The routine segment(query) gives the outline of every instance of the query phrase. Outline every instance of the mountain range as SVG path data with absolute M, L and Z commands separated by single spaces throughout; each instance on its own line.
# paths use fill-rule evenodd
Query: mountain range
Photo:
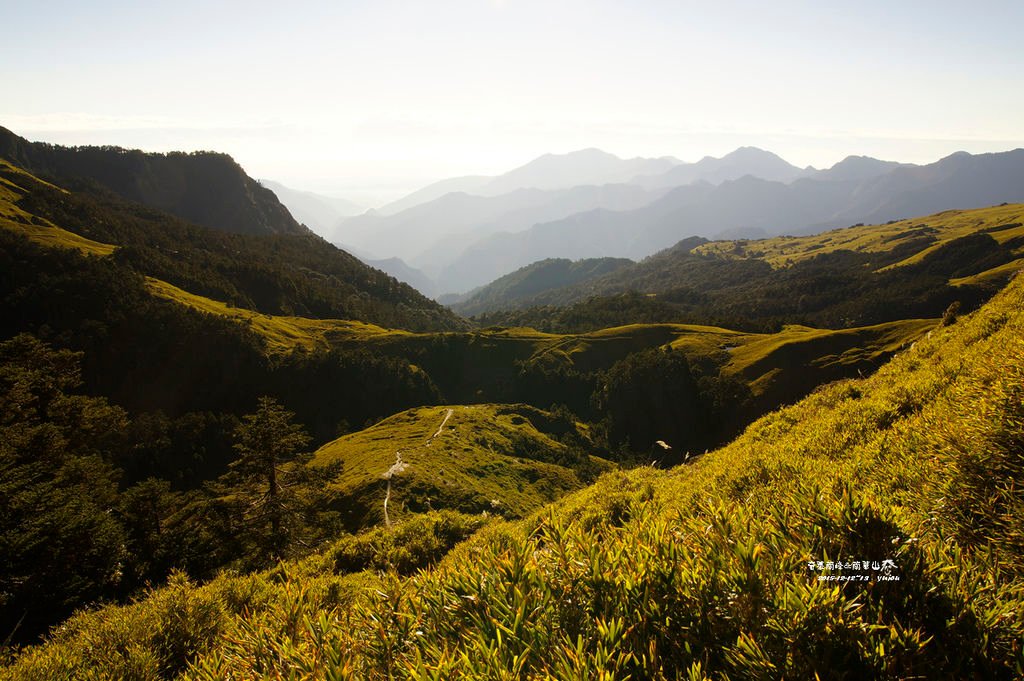
M 603 324 L 649 314 L 661 319 L 684 319 L 731 326 L 759 319 L 768 320 L 780 312 L 789 320 L 812 325 L 870 324 L 889 319 L 894 309 L 908 304 L 906 316 L 917 314 L 909 309 L 928 298 L 939 294 L 966 302 L 972 286 L 1001 285 L 1021 264 L 1024 211 L 1020 203 L 980 209 L 946 212 L 878 225 L 856 226 L 813 235 L 755 240 L 712 241 L 693 236 L 638 262 L 625 259 L 548 259 L 532 263 L 460 298 L 445 300 L 458 314 L 475 316 L 481 323 L 532 327 L 545 330 L 586 329 L 599 318 Z M 863 295 L 876 301 L 862 307 L 850 303 Z M 800 290 L 796 299 L 787 293 Z
M 772 181 L 789 182 L 803 176 L 813 175 L 816 171 L 810 167 L 802 169 L 792 165 L 774 153 L 748 146 L 739 148 L 721 158 L 708 156 L 695 163 L 680 163 L 669 169 L 659 173 L 645 174 L 634 177 L 631 182 L 650 188 L 675 187 L 703 181 L 715 184 L 749 175 Z
M 548 258 L 643 258 L 692 235 L 707 238 L 755 238 L 784 234 L 809 234 L 860 222 L 881 222 L 953 208 L 975 207 L 1024 200 L 1024 149 L 976 156 L 961 152 L 927 165 L 906 164 L 853 155 L 825 170 L 795 167 L 773 153 L 744 146 L 721 158 L 707 157 L 695 163 L 682 163 L 672 158 L 626 160 L 592 149 L 561 155 L 547 155 L 501 176 L 457 178 L 432 185 L 379 211 L 344 219 L 334 229 L 341 242 L 379 257 L 401 258 L 403 267 L 389 270 L 398 277 L 405 266 L 415 269 L 417 280 L 430 279 L 430 292 L 466 292 L 528 264 Z
M 264 187 L 271 190 L 288 209 L 294 218 L 330 241 L 331 231 L 340 219 L 364 212 L 365 208 L 357 204 L 342 198 L 327 196 L 311 192 L 293 189 L 273 180 L 262 179 L 258 182 Z
M 691 235 L 709 238 L 756 238 L 786 234 L 809 234 L 857 223 L 875 223 L 954 208 L 968 208 L 1024 200 L 1024 149 L 1009 152 L 974 156 L 959 152 L 927 166 L 901 166 L 866 179 L 845 180 L 802 178 L 788 184 L 747 176 L 715 186 L 703 183 L 678 187 L 648 205 L 629 211 L 597 210 L 534 226 L 525 231 L 499 233 L 471 243 L 462 254 L 446 267 L 450 282 L 485 284 L 490 273 L 507 272 L 548 256 L 573 259 L 614 256 L 640 259 Z M 840 163 L 834 176 L 842 177 L 846 169 Z
M 485 236 L 507 230 L 525 230 L 536 224 L 559 219 L 582 211 L 600 207 L 610 210 L 627 210 L 645 205 L 659 194 L 627 183 L 608 185 L 581 185 L 566 189 L 519 188 L 509 192 L 492 196 L 483 196 L 461 192 L 452 192 L 432 201 L 414 206 L 390 216 L 367 213 L 344 220 L 335 233 L 344 233 L 342 241 L 381 257 L 388 255 L 402 258 L 414 266 L 437 275 L 442 267 L 466 246 Z

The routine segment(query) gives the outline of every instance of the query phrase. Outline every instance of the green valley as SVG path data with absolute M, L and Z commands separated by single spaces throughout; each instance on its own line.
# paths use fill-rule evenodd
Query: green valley
M 605 474 L 595 484 L 513 524 L 433 512 L 400 520 L 390 533 L 380 529 L 340 541 L 310 556 L 246 576 L 225 574 L 202 586 L 180 577 L 136 603 L 79 614 L 41 647 L 28 649 L 4 673 L 11 678 L 75 676 L 86 673 L 216 679 L 255 673 L 306 678 L 502 678 L 510 669 L 523 678 L 695 678 L 832 675 L 838 668 L 870 678 L 922 673 L 951 677 L 1011 678 L 1019 674 L 1023 620 L 1018 566 L 1021 562 L 1021 380 L 1024 373 L 1024 286 L 1018 278 L 979 311 L 938 329 L 898 355 L 871 377 L 837 382 L 753 423 L 735 442 L 670 471 L 647 468 Z M 427 420 L 402 415 L 393 425 L 413 448 L 429 438 L 443 410 L 431 409 Z M 822 581 L 843 574 L 872 574 L 868 582 Z M 367 475 L 390 464 L 382 446 Z M 881 561 L 891 561 L 893 581 L 879 580 Z M 409 577 L 411 565 L 428 566 L 448 552 L 435 567 Z
M 109 148 L 69 149 L 15 145 L 19 155 L 0 164 L 0 629 L 0 678 L 684 678 L 809 677 L 838 665 L 877 678 L 939 668 L 944 675 L 1012 677 L 1020 652 L 1014 565 L 1020 554 L 1019 384 L 1024 206 L 1013 204 L 766 241 L 688 239 L 645 260 L 546 261 L 508 276 L 462 303 L 484 312 L 467 320 L 293 224 L 284 207 L 257 191 L 230 212 L 214 200 L 192 219 L 192 189 L 173 196 L 132 189 L 130 167 L 152 184 L 169 172 L 187 189 L 217 178 L 231 197 L 252 183 L 227 157 L 139 155 Z M 900 583 L 819 583 L 820 564 L 857 557 L 862 566 L 889 559 L 899 568 Z

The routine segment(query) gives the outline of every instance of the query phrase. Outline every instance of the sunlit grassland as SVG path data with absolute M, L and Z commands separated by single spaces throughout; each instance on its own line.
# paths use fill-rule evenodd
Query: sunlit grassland
M 408 640 L 391 668 L 371 642 L 352 658 L 370 678 L 384 678 L 386 670 L 408 665 L 413 678 L 499 678 L 510 670 L 527 670 L 524 678 L 624 678 L 670 678 L 859 676 L 904 678 L 910 676 L 1013 678 L 1019 675 L 1024 623 L 1020 560 L 1024 554 L 1020 450 L 1024 437 L 1024 281 L 1018 281 L 979 312 L 918 342 L 870 378 L 838 382 L 754 423 L 736 442 L 667 473 L 649 469 L 613 473 L 517 526 L 488 532 L 460 547 L 434 572 L 392 587 L 372 611 L 378 617 L 393 612 L 395 626 L 369 629 L 402 639 L 404 617 L 425 635 Z M 900 582 L 819 583 L 806 562 L 856 559 L 895 561 Z
M 406 468 L 391 479 L 390 517 L 394 518 L 430 508 L 448 508 L 518 517 L 585 484 L 571 467 L 573 454 L 560 437 L 571 430 L 586 438 L 584 426 L 557 421 L 549 413 L 523 405 L 479 405 L 416 408 L 396 414 L 366 429 L 342 437 L 319 448 L 310 465 L 317 466 L 341 463 L 342 470 L 329 487 L 339 500 L 339 510 L 360 515 L 353 524 L 382 523 L 385 482 L 382 475 L 395 463 L 399 451 Z M 611 464 L 588 456 L 592 474 L 611 468 Z
M 1024 269 L 1024 258 L 1019 258 L 1010 262 L 997 266 L 976 274 L 968 276 L 950 279 L 949 283 L 954 286 L 971 285 L 982 285 L 1005 280 L 1016 273 Z
M 77 250 L 83 254 L 105 256 L 114 252 L 116 246 L 95 241 L 66 230 L 45 219 L 31 215 L 17 206 L 16 202 L 27 193 L 24 189 L 7 177 L 0 176 L 0 227 L 22 234 L 32 241 L 44 246 Z M 27 180 L 38 182 L 52 186 L 0 159 L 0 172 L 15 178 L 22 176 Z
M 843 250 L 867 253 L 884 253 L 923 237 L 934 237 L 935 241 L 903 260 L 887 267 L 894 267 L 916 263 L 949 241 L 979 232 L 989 233 L 999 244 L 1024 235 L 1024 204 L 1010 204 L 970 210 L 949 210 L 925 217 L 910 218 L 881 225 L 859 225 L 809 236 L 793 237 L 785 236 L 759 240 L 717 241 L 704 244 L 694 249 L 694 253 L 713 254 L 728 258 L 756 258 L 767 262 L 777 269 L 826 253 Z
M 859 367 L 866 373 L 880 365 L 897 351 L 909 345 L 935 328 L 939 320 L 905 320 L 849 329 L 833 330 L 790 325 L 777 333 L 746 337 L 747 342 L 738 344 L 730 353 L 730 359 L 725 365 L 725 371 L 739 374 L 749 381 L 755 394 L 765 392 L 780 372 L 830 368 L 839 369 L 844 366 Z
M 0 172 L 22 177 L 27 181 L 34 183 L 39 183 L 56 190 L 66 193 L 68 192 L 64 189 L 35 176 L 21 168 L 1 158 L 0 159 Z M 14 189 L 20 194 L 24 194 L 25 190 L 12 180 L 4 178 L 0 178 L 0 185 L 4 186 L 7 190 Z M 1 193 L 5 190 L 0 190 Z
M 278 353 L 301 349 L 307 350 L 326 349 L 335 344 L 351 341 L 361 342 L 380 335 L 409 335 L 409 332 L 385 329 L 369 323 L 347 320 L 315 319 L 301 317 L 270 315 L 232 306 L 226 303 L 190 293 L 164 281 L 146 276 L 146 287 L 153 294 L 200 311 L 237 320 L 258 333 L 265 341 L 269 351 Z
M 735 442 L 667 472 L 648 468 L 614 472 L 519 522 L 490 524 L 456 547 L 436 568 L 406 578 L 388 557 L 408 545 L 413 554 L 440 556 L 449 538 L 473 531 L 465 517 L 408 516 L 397 527 L 343 540 L 313 556 L 252 577 L 223 576 L 203 588 L 178 582 L 133 605 L 79 614 L 44 646 L 28 650 L 5 674 L 10 678 L 169 678 L 191 663 L 183 678 L 453 679 L 636 678 L 1020 678 L 1024 632 L 1024 463 L 1024 280 L 1018 279 L 980 310 L 922 338 L 868 378 L 839 381 L 753 423 Z M 366 474 L 390 464 L 393 444 L 413 446 L 436 431 L 445 410 L 430 408 L 377 432 L 379 453 L 365 462 Z M 808 561 L 893 560 L 900 581 L 821 582 Z M 350 555 L 355 566 L 375 564 L 383 576 L 345 577 Z

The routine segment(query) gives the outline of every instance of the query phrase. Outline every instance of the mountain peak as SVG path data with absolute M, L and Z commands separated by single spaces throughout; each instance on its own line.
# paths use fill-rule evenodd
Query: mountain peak
M 940 163 L 944 161 L 955 160 L 961 160 L 966 158 L 970 158 L 972 155 L 968 152 L 962 150 L 960 151 L 954 152 L 943 158 L 939 160 Z
M 572 151 L 561 154 L 555 153 L 548 153 L 541 156 L 526 165 L 544 160 L 546 161 L 562 159 L 590 159 L 613 160 L 617 161 L 622 160 L 619 157 L 595 147 L 586 148 Z
M 883 175 L 896 168 L 900 167 L 902 164 L 892 161 L 886 161 L 864 155 L 849 155 L 829 168 L 818 172 L 813 175 L 813 179 L 839 181 L 861 181 Z
M 569 155 L 578 154 L 582 155 L 586 154 L 608 156 L 614 156 L 614 155 L 599 148 L 595 147 L 589 147 L 569 153 Z
M 207 151 L 158 153 L 99 146 L 69 147 L 30 142 L 4 128 L 0 128 L 0 156 L 11 160 L 32 172 L 71 178 L 88 178 L 123 198 L 167 212 L 199 225 L 230 232 L 252 234 L 310 234 L 309 230 L 297 222 L 272 191 L 248 176 L 240 165 L 228 154 Z
M 742 160 L 747 162 L 760 160 L 771 161 L 780 161 L 789 165 L 778 155 L 773 152 L 753 146 L 741 146 L 732 152 L 722 157 L 721 161 L 730 160 Z
M 626 160 L 594 146 L 562 154 L 545 154 L 490 181 L 479 193 L 492 196 L 524 188 L 547 190 L 564 189 L 575 186 L 615 184 L 627 182 L 635 176 L 645 172 L 663 172 L 673 165 L 665 160 L 639 158 Z

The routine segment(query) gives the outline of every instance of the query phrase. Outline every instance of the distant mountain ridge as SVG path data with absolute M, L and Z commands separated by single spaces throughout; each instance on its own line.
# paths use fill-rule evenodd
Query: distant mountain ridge
M 956 164 L 953 156 L 926 167 L 851 155 L 827 169 L 799 168 L 769 151 L 753 147 L 741 147 L 721 158 L 707 157 L 689 164 L 670 157 L 622 159 L 597 149 L 545 155 L 499 176 L 467 176 L 438 182 L 376 211 L 342 220 L 337 226 L 338 241 L 383 257 L 395 256 L 432 278 L 431 290 L 461 294 L 535 261 L 551 258 L 578 259 L 608 257 L 642 258 L 691 235 L 709 238 L 762 238 L 782 232 L 809 233 L 856 222 L 884 220 L 948 208 L 978 206 L 1023 198 L 1006 189 L 1006 178 L 994 178 L 987 188 L 972 184 L 969 177 L 949 178 L 948 170 L 932 166 Z M 963 183 L 967 188 L 940 187 L 924 192 L 926 185 L 942 181 Z M 918 200 L 896 196 L 905 192 L 918 195 Z M 950 205 L 944 198 L 956 195 L 959 203 Z
M 827 169 L 817 171 L 808 176 L 816 180 L 833 180 L 838 181 L 865 180 L 882 175 L 899 167 L 912 167 L 912 164 L 907 164 L 891 161 L 885 161 L 866 156 L 855 156 L 851 155 Z
M 666 157 L 653 159 L 645 158 L 622 159 L 614 155 L 595 148 L 590 148 L 564 154 L 547 154 L 495 178 L 479 189 L 479 193 L 486 195 L 498 195 L 521 188 L 532 188 L 550 190 L 565 189 L 576 186 L 629 183 L 635 176 L 663 173 L 668 171 L 680 162 L 676 159 Z
M 632 183 L 651 188 L 682 186 L 700 181 L 716 184 L 750 175 L 769 181 L 787 182 L 815 173 L 814 168 L 802 169 L 787 162 L 774 153 L 754 147 L 741 147 L 719 159 L 708 156 L 695 163 L 682 163 L 659 174 L 647 174 L 638 176 L 632 179 Z
M 955 300 L 967 307 L 982 299 L 1024 266 L 1024 202 L 977 209 L 944 211 L 935 214 L 872 225 L 859 225 L 806 236 L 783 236 L 760 240 L 709 241 L 693 236 L 636 263 L 630 262 L 609 272 L 573 283 L 534 275 L 550 260 L 530 265 L 475 291 L 470 297 L 451 305 L 454 310 L 475 316 L 484 325 L 527 326 L 550 332 L 578 331 L 654 318 L 737 328 L 744 323 L 793 324 L 834 327 L 875 324 L 901 318 L 935 316 Z
M 635 176 L 662 173 L 682 162 L 672 157 L 623 159 L 594 147 L 563 154 L 546 154 L 498 176 L 475 175 L 451 178 L 433 183 L 374 211 L 381 215 L 393 215 L 414 206 L 436 200 L 449 193 L 463 193 L 481 196 L 495 196 L 522 189 L 557 190 L 580 186 L 630 183 Z
M 390 216 L 368 213 L 346 219 L 340 224 L 337 232 L 339 241 L 372 253 L 400 257 L 411 265 L 437 273 L 460 253 L 466 245 L 494 232 L 524 230 L 537 223 L 560 219 L 578 212 L 598 208 L 625 210 L 645 205 L 661 194 L 628 184 L 584 185 L 554 190 L 523 188 L 493 197 L 461 193 L 449 193 L 433 201 L 417 205 Z
M 258 183 L 274 192 L 280 202 L 287 207 L 293 217 L 329 241 L 333 241 L 333 228 L 340 219 L 364 212 L 365 208 L 345 199 L 326 196 L 312 192 L 293 189 L 273 180 L 260 179 Z
M 401 282 L 408 284 L 425 296 L 432 298 L 438 294 L 435 282 L 422 271 L 409 265 L 399 258 L 378 259 L 360 258 L 364 263 L 389 275 Z
M 402 198 L 389 203 L 370 212 L 382 215 L 392 215 L 417 205 L 429 202 L 451 193 L 473 193 L 492 179 L 490 176 L 465 176 L 440 180 L 418 190 Z
M 749 175 L 714 186 L 703 182 L 675 188 L 647 205 L 628 211 L 599 209 L 531 227 L 521 232 L 493 234 L 467 246 L 464 252 L 447 266 L 447 279 L 470 289 L 484 284 L 488 273 L 508 273 L 533 262 L 552 257 L 574 259 L 601 257 L 643 258 L 692 235 L 707 238 L 756 238 L 785 234 L 812 234 L 856 223 L 876 223 L 946 210 L 976 208 L 1006 202 L 1024 202 L 1024 148 L 1006 152 L 976 155 L 957 153 L 925 166 L 894 165 L 872 159 L 846 159 L 819 179 L 820 172 L 787 183 L 765 180 Z
M 125 199 L 153 207 L 202 226 L 243 234 L 304 234 L 310 232 L 296 221 L 273 192 L 252 179 L 229 155 L 212 152 L 174 152 L 166 154 L 151 153 L 114 147 L 66 147 L 29 141 L 0 126 L 0 156 L 37 175 L 67 178 L 83 178 L 96 183 Z

